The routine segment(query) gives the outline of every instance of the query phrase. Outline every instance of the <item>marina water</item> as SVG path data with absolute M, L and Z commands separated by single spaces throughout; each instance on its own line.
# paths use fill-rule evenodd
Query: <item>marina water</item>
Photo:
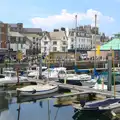
M 99 112 L 96 114 L 92 114 L 88 112 L 87 113 L 87 114 L 74 109 L 72 106 L 73 105 L 65 106 L 62 107 L 56 104 L 59 102 L 60 102 L 60 100 L 59 98 L 39 99 L 36 100 L 32 98 L 22 98 L 20 99 L 16 97 L 14 97 L 14 95 L 7 94 L 3 92 L 1 92 L 0 95 L 0 120 L 89 120 L 112 120 L 106 115 L 100 115 Z M 68 104 L 70 104 L 72 100 L 76 101 L 76 98 L 70 98 L 66 97 L 68 98 L 62 98 L 60 99 L 68 102 Z M 88 98 L 84 98 L 87 99 L 88 101 Z

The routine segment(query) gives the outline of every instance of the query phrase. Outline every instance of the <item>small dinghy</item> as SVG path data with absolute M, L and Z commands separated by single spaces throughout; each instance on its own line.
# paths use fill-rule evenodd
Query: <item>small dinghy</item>
M 58 86 L 56 85 L 51 85 L 48 84 L 44 85 L 32 85 L 21 88 L 18 88 L 16 89 L 18 93 L 19 92 L 21 95 L 26 96 L 30 96 L 39 95 L 43 95 L 53 93 L 57 91 L 58 91 Z

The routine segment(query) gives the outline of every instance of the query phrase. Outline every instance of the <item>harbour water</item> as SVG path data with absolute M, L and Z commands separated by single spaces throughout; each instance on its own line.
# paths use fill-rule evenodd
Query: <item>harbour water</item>
M 111 120 L 109 117 L 109 116 L 99 114 L 99 112 L 96 114 L 92 114 L 88 112 L 87 113 L 82 113 L 79 111 L 74 109 L 71 105 L 67 106 L 57 106 L 58 102 L 60 103 L 60 101 L 67 101 L 67 104 L 71 104 L 72 102 L 73 101 L 77 99 L 76 97 L 72 98 L 54 98 L 40 99 L 34 100 L 27 98 L 23 98 L 22 97 L 20 101 L 17 97 L 14 97 L 14 95 L 7 94 L 3 92 L 4 93 L 0 93 L 0 120 L 89 120 Z M 87 98 L 86 98 L 87 100 L 89 99 Z M 30 102 L 27 102 L 28 101 Z

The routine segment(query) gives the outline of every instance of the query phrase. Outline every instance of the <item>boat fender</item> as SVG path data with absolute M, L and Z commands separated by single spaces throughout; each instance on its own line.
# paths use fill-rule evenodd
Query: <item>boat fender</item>
M 35 94 L 36 92 L 35 88 L 32 92 L 32 94 Z

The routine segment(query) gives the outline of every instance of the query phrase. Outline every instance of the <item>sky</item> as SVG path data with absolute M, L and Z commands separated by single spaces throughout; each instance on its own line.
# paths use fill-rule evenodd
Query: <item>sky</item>
M 104 32 L 107 34 L 105 35 L 110 35 L 110 36 L 116 33 L 120 32 L 120 13 L 119 15 L 120 7 L 120 0 L 18 0 L 0 0 L 0 21 L 10 23 L 15 23 L 22 22 L 24 25 L 24 27 L 34 27 L 41 28 L 44 30 L 51 31 L 55 28 L 67 27 L 68 28 L 75 28 L 75 15 L 77 15 L 77 26 L 82 25 L 89 25 L 87 24 L 94 26 L 95 16 L 96 13 L 97 15 L 97 26 L 99 26 L 100 32 Z

